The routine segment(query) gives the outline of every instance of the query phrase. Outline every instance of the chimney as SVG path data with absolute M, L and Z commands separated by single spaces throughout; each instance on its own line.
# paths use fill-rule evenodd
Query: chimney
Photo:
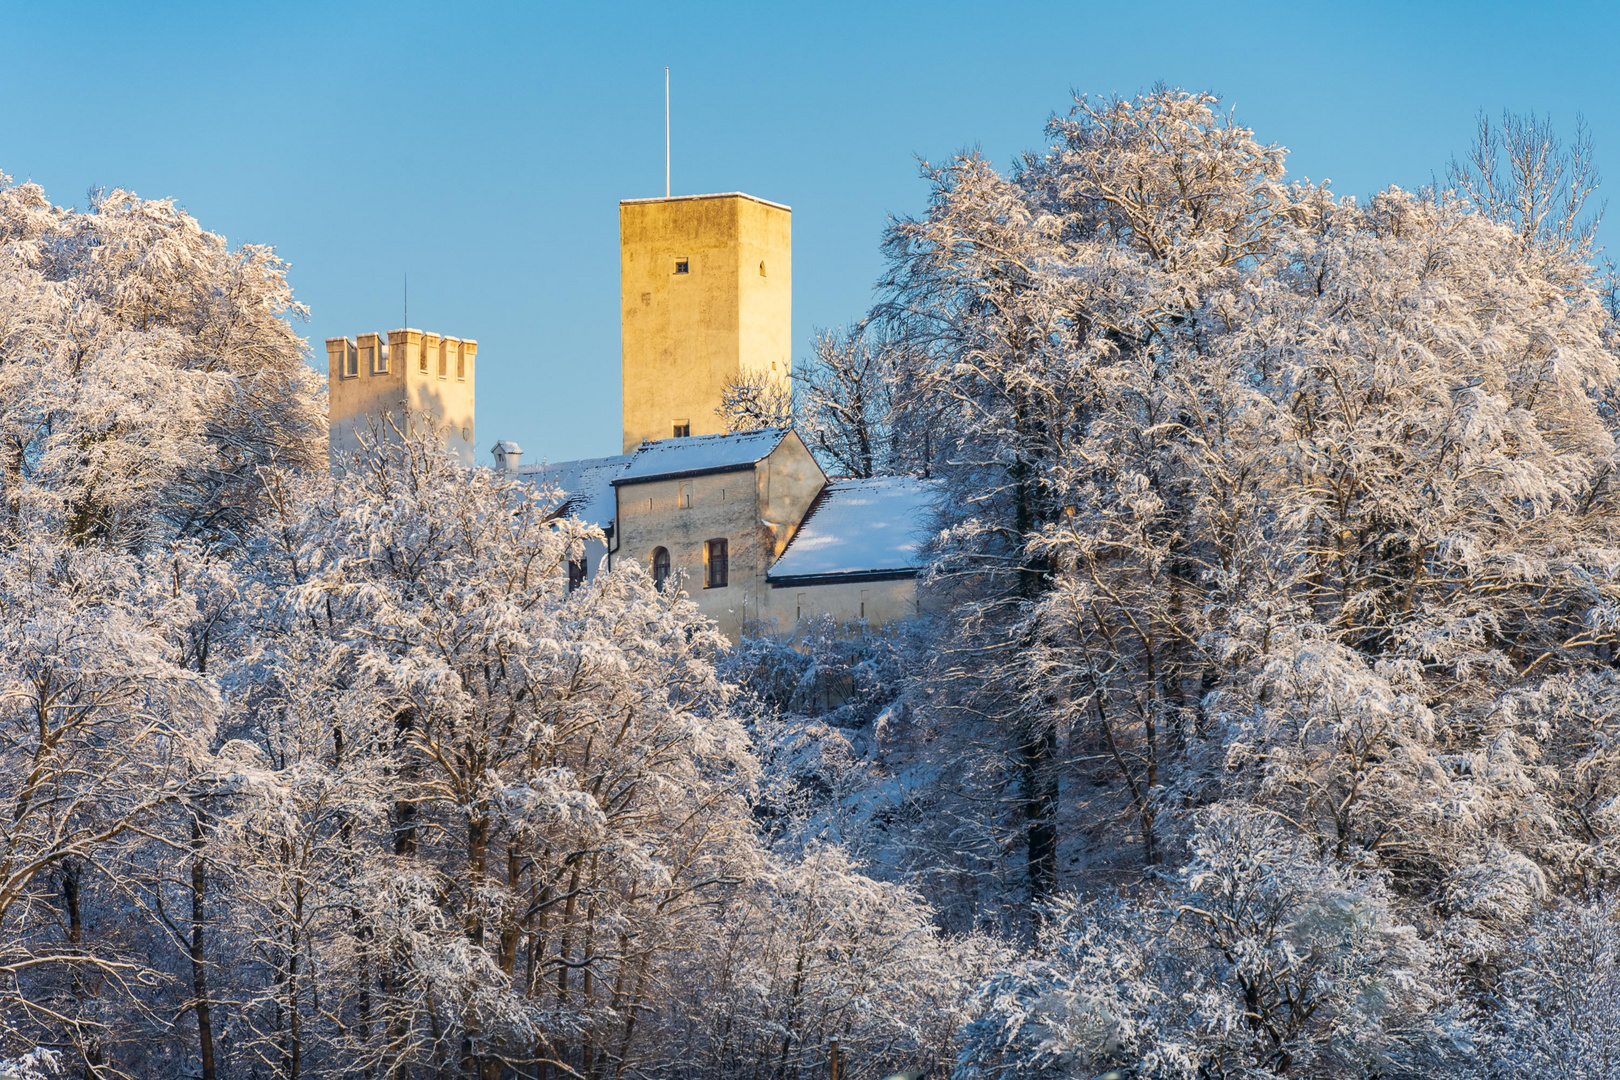
M 515 475 L 518 471 L 520 460 L 523 452 L 520 446 L 514 442 L 502 439 L 495 444 L 492 451 L 497 469 L 509 475 Z

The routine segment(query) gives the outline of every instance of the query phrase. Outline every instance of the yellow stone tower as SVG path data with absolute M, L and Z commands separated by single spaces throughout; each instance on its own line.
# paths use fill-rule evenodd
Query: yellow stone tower
M 789 378 L 791 349 L 791 208 L 739 193 L 625 200 L 620 203 L 623 412 L 623 448 L 628 453 L 643 441 L 723 432 L 717 411 L 724 386 L 735 378 L 750 376 Z
M 371 429 L 390 438 L 391 424 L 405 430 L 409 423 L 429 422 L 464 464 L 474 464 L 474 396 L 477 342 L 413 329 L 395 329 L 384 335 L 375 333 L 359 334 L 356 340 L 333 338 L 326 340 L 329 363 L 329 452 L 334 466 L 354 452 Z

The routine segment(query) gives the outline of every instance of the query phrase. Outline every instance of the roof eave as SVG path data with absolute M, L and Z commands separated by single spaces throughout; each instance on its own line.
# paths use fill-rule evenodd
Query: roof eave
M 735 198 L 741 198 L 791 212 L 791 206 L 769 200 L 743 192 L 735 191 L 693 194 L 678 196 L 650 197 L 626 199 L 619 200 L 621 206 L 628 205 Z
M 774 588 L 896 580 L 915 578 L 921 572 L 919 567 L 861 571 L 850 571 L 810 574 L 786 575 L 767 574 L 767 583 Z
M 640 476 L 615 478 L 611 482 L 611 486 L 630 485 L 643 482 L 661 481 L 732 472 L 750 471 L 757 466 L 758 461 L 747 462 L 671 472 L 664 472 Z

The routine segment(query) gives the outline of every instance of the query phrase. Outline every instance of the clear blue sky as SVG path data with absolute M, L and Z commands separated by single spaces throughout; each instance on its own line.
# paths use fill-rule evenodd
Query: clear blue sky
M 479 339 L 478 434 L 481 455 L 497 437 L 520 440 L 530 461 L 617 452 L 619 437 L 617 199 L 662 193 L 662 66 L 673 67 L 674 192 L 742 190 L 794 207 L 795 358 L 804 357 L 813 328 L 850 322 L 868 306 L 885 216 L 917 212 L 926 194 L 914 162 L 977 144 L 1001 163 L 1040 142 L 1042 122 L 1075 91 L 1133 93 L 1158 81 L 1221 93 L 1261 138 L 1290 147 L 1290 174 L 1330 179 L 1341 194 L 1424 184 L 1467 145 L 1479 109 L 1547 112 L 1565 131 L 1583 111 L 1596 136 L 1599 166 L 1620 185 L 1620 20 L 1613 5 L 1453 3 L 1066 3 L 586 4 L 386 3 L 0 4 L 0 171 L 42 183 L 54 202 L 81 205 L 91 185 L 175 198 L 231 242 L 269 242 L 292 264 L 292 284 L 313 315 L 301 328 L 324 371 L 323 338 L 399 325 L 402 273 L 409 270 L 413 326 Z

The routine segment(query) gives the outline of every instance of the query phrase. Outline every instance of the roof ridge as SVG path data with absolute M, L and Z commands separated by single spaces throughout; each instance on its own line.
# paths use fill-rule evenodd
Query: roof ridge
M 749 468 L 770 457 L 794 432 L 791 427 L 772 427 L 739 432 L 693 436 L 681 436 L 643 442 L 635 450 L 622 474 L 614 479 L 615 484 L 726 472 Z

